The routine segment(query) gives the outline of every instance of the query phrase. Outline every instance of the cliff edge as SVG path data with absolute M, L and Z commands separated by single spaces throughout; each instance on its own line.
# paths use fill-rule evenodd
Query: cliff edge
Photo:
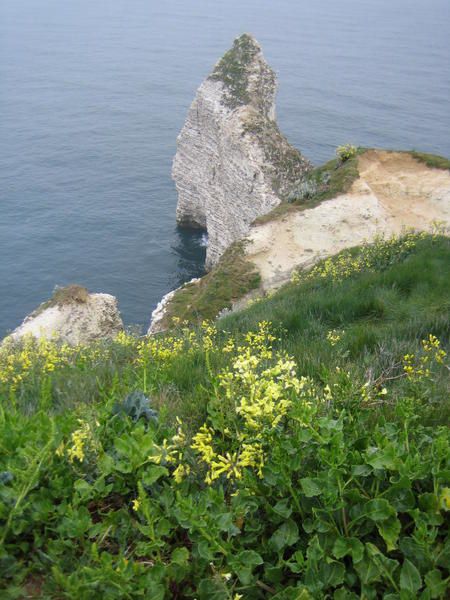
M 379 236 L 397 236 L 408 230 L 446 232 L 450 226 L 450 161 L 438 156 L 415 152 L 401 152 L 359 148 L 352 158 L 344 161 L 334 159 L 308 172 L 296 193 L 298 198 L 291 198 L 254 222 L 245 238 L 231 245 L 207 275 L 178 289 L 167 298 L 154 329 L 150 333 L 170 328 L 173 317 L 195 323 L 205 319 L 214 319 L 228 310 L 241 310 L 252 300 L 273 291 L 289 281 L 296 271 L 308 269 L 320 261 L 349 248 L 372 242 Z
M 278 287 L 289 280 L 293 270 L 307 268 L 322 259 L 336 254 L 344 249 L 374 240 L 376 236 L 400 235 L 404 230 L 429 231 L 437 224 L 446 231 L 450 226 L 450 173 L 446 163 L 444 168 L 433 168 L 415 158 L 413 153 L 372 149 L 364 152 L 357 158 L 358 175 L 349 190 L 323 202 L 312 208 L 292 206 L 290 211 L 253 226 L 248 237 L 246 259 L 256 266 L 261 276 L 261 287 L 265 290 Z
M 233 242 L 242 238 L 247 234 L 254 219 L 268 212 L 289 196 L 291 189 L 297 186 L 311 166 L 298 150 L 292 147 L 280 132 L 275 119 L 276 76 L 265 60 L 258 42 L 250 34 L 244 34 L 235 40 L 233 46 L 220 60 L 198 90 L 178 139 L 172 173 L 178 192 L 177 221 L 180 225 L 203 228 L 208 232 L 208 243 L 206 265 L 208 269 L 215 265 L 224 252 Z

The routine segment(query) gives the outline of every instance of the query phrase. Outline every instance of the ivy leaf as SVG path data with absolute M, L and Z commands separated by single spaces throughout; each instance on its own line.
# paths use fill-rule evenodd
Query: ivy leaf
M 270 544 L 275 551 L 279 551 L 288 546 L 292 546 L 299 538 L 298 526 L 291 518 L 278 528 L 271 537 L 269 541 Z
M 301 478 L 300 482 L 303 492 L 307 498 L 312 497 L 320 495 L 323 492 L 320 486 L 317 482 L 318 480 L 314 478 Z
M 388 519 L 377 523 L 377 527 L 380 534 L 383 538 L 386 544 L 388 552 L 394 550 L 397 546 L 397 542 L 401 529 L 401 523 L 397 517 L 391 517 Z
M 422 584 L 421 576 L 419 572 L 415 566 L 406 558 L 401 568 L 400 577 L 400 586 L 401 590 L 405 590 L 413 594 L 417 592 L 421 588 Z

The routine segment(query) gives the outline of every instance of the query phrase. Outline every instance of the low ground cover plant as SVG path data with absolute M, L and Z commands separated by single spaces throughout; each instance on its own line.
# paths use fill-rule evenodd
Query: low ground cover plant
M 145 339 L 122 333 L 114 341 L 73 348 L 48 340 L 28 341 L 0 349 L 0 589 L 4 598 L 183 598 L 226 599 L 387 598 L 446 598 L 450 584 L 450 432 L 448 426 L 448 287 L 449 241 L 446 237 L 409 234 L 399 239 L 385 240 L 322 263 L 275 295 L 239 314 L 195 329 L 177 321 L 175 332 Z
M 336 151 L 336 155 L 341 162 L 344 162 L 356 156 L 357 152 L 357 147 L 351 144 L 347 144 L 337 147 Z

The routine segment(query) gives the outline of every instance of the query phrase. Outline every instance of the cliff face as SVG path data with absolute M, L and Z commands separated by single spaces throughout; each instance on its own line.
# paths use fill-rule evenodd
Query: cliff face
M 18 340 L 26 335 L 31 335 L 37 338 L 44 337 L 48 339 L 54 337 L 71 345 L 84 344 L 98 339 L 112 337 L 124 328 L 119 312 L 116 298 L 112 295 L 100 293 L 89 293 L 78 286 L 70 286 L 77 289 L 77 296 L 66 298 L 62 301 L 52 300 L 42 305 L 25 319 L 23 323 L 10 334 L 5 340 Z M 84 295 L 79 294 L 79 290 L 84 290 Z
M 292 187 L 299 183 L 310 164 L 297 150 L 291 147 L 279 130 L 275 120 L 275 105 L 276 79 L 273 71 L 266 62 L 257 41 L 247 33 L 235 40 L 232 47 L 216 65 L 210 76 L 202 83 L 190 108 L 187 119 L 178 139 L 172 174 L 178 191 L 177 222 L 181 225 L 199 227 L 207 230 L 209 239 L 206 261 L 206 268 L 213 267 L 229 245 L 247 234 L 253 220 L 272 209 L 288 196 Z

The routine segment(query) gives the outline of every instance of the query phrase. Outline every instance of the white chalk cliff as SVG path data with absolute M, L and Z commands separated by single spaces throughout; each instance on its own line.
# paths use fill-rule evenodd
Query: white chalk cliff
M 210 76 L 202 83 L 190 108 L 187 119 L 177 141 L 177 152 L 174 160 L 172 173 L 178 192 L 177 221 L 180 225 L 199 227 L 207 230 L 209 239 L 206 260 L 206 268 L 214 266 L 229 245 L 247 234 L 254 219 L 268 212 L 288 196 L 293 185 L 297 185 L 311 165 L 286 139 L 279 131 L 275 118 L 276 76 L 264 59 L 260 46 L 252 36 L 245 34 L 235 40 L 233 46 L 216 65 Z
M 70 286 L 76 289 L 76 293 L 70 297 L 60 301 L 56 298 L 42 305 L 27 317 L 20 326 L 13 331 L 4 341 L 16 341 L 29 334 L 37 338 L 44 337 L 48 339 L 56 338 L 71 345 L 84 344 L 98 339 L 114 337 L 119 331 L 123 330 L 123 324 L 119 312 L 116 298 L 112 295 L 101 293 L 89 293 L 78 286 Z

